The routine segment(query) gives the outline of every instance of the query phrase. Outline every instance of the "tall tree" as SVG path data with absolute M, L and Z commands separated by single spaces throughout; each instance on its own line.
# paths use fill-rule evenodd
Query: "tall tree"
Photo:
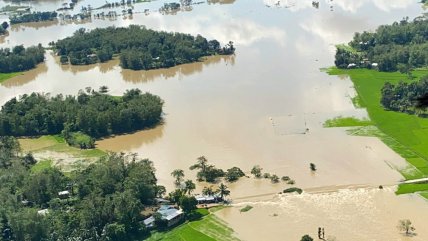
M 230 191 L 227 186 L 222 183 L 221 183 L 218 188 L 217 192 L 219 193 L 221 199 L 225 199 L 223 198 L 227 196 L 230 195 Z
M 174 184 L 178 187 L 180 186 L 182 182 L 185 175 L 183 170 L 181 169 L 175 169 L 172 173 L 171 171 L 171 176 L 175 178 Z

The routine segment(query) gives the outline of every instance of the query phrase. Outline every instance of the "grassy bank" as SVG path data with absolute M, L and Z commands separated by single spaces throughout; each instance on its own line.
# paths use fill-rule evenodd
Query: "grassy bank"
M 19 140 L 21 147 L 24 152 L 32 152 L 37 160 L 42 160 L 33 167 L 37 169 L 43 169 L 47 165 L 54 165 L 59 167 L 66 172 L 87 164 L 107 154 L 99 149 L 88 149 L 84 150 L 69 146 L 61 136 L 57 135 L 52 135 L 50 136 L 43 136 L 35 138 L 23 138 Z
M 225 223 L 220 220 L 213 214 L 209 214 L 199 220 L 190 222 L 183 224 L 178 227 L 166 232 L 155 232 L 146 240 L 151 241 L 165 240 L 170 241 L 226 241 L 239 240 L 233 236 L 233 230 L 227 227 Z
M 361 107 L 366 108 L 371 120 L 378 130 L 370 131 L 364 134 L 377 136 L 412 165 L 405 170 L 400 170 L 407 179 L 414 179 L 428 176 L 428 119 L 402 113 L 384 110 L 380 103 L 381 95 L 381 89 L 386 82 L 390 82 L 396 84 L 400 81 L 410 82 L 416 81 L 422 76 L 428 74 L 428 70 L 415 70 L 412 73 L 415 78 L 409 79 L 407 75 L 396 72 L 391 73 L 387 72 L 381 72 L 365 69 L 360 69 L 344 70 L 335 68 L 331 68 L 327 72 L 332 75 L 348 75 L 353 82 L 359 98 L 358 102 Z M 422 191 L 428 190 L 428 186 L 404 187 L 408 185 L 403 185 L 401 189 Z M 398 193 L 401 193 L 400 188 Z
M 364 126 L 368 126 L 373 125 L 373 122 L 369 120 L 365 119 L 362 119 L 362 120 L 355 117 L 344 117 L 338 116 L 340 117 L 335 117 L 337 118 L 327 120 L 323 125 L 323 126 L 328 128 L 335 127 L 347 127 Z
M 17 72 L 13 72 L 15 73 L 0 73 L 0 83 L 5 82 L 3 81 L 7 81 L 6 80 L 19 75 L 23 73 Z

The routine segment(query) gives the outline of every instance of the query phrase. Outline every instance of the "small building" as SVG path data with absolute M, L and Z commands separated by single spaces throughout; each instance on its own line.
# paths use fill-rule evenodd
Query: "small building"
M 157 204 L 161 204 L 165 205 L 166 204 L 170 204 L 171 202 L 169 200 L 161 198 L 156 198 L 154 199 Z
M 58 195 L 60 199 L 66 199 L 70 197 L 70 192 L 66 190 L 67 191 L 64 191 L 58 192 Z
M 347 68 L 349 69 L 357 67 L 356 66 L 356 64 L 355 63 L 352 63 L 348 64 Z
M 45 215 L 49 214 L 49 210 L 47 209 L 43 209 L 38 211 L 37 210 L 37 215 L 43 216 L 47 216 Z
M 216 195 L 207 195 L 209 196 L 201 195 L 196 195 L 195 197 L 199 205 L 200 204 L 205 204 L 216 203 L 222 201 L 222 200 L 220 196 L 215 194 Z
M 169 227 L 173 226 L 177 224 L 183 219 L 184 215 L 182 210 L 177 209 L 173 206 L 169 205 L 162 205 L 158 211 L 156 212 L 161 215 L 162 219 L 167 221 L 167 227 Z M 146 227 L 149 228 L 153 228 L 155 225 L 155 218 L 152 216 L 143 221 Z

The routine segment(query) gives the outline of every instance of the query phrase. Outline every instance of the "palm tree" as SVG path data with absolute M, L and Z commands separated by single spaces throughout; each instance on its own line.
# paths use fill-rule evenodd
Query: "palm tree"
M 194 184 L 192 180 L 186 180 L 185 183 L 185 190 L 188 194 L 189 195 L 190 195 L 192 191 L 196 189 L 195 182 Z
M 224 197 L 230 195 L 230 191 L 227 186 L 222 183 L 219 186 L 218 190 L 216 191 L 220 194 L 220 198 L 223 200 Z
M 189 170 L 200 169 L 201 169 L 201 172 L 204 173 L 206 172 L 207 164 L 208 164 L 208 160 L 203 156 L 197 158 L 197 163 L 189 168 L 191 169 Z
M 179 186 L 183 180 L 183 179 L 185 175 L 184 176 L 184 171 L 180 169 L 177 169 L 172 172 L 171 171 L 171 175 L 175 178 L 175 181 L 174 182 L 176 186 Z
M 210 196 L 214 195 L 215 192 L 214 191 L 212 187 L 213 186 L 208 186 L 210 187 L 204 187 L 202 191 L 203 195 Z

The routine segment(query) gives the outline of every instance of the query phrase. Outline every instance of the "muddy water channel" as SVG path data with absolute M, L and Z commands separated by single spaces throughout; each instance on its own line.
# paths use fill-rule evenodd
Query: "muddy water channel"
M 187 169 L 203 154 L 213 164 L 222 168 L 237 166 L 247 171 L 255 164 L 262 165 L 264 171 L 292 177 L 299 187 L 311 189 L 326 186 L 341 186 L 394 184 L 403 177 L 390 167 L 405 167 L 405 161 L 376 138 L 350 136 L 342 129 L 323 129 L 322 124 L 325 120 L 339 115 L 365 117 L 367 112 L 353 107 L 350 97 L 355 95 L 351 81 L 346 77 L 329 76 L 319 69 L 334 64 L 334 45 L 349 41 L 355 31 L 373 30 L 379 25 L 393 22 L 408 16 L 412 19 L 422 13 L 421 5 L 412 0 L 321 0 L 318 9 L 308 0 L 273 1 L 269 0 L 214 1 L 195 5 L 172 14 L 162 14 L 157 11 L 165 1 L 135 4 L 134 16 L 120 16 L 113 20 L 99 19 L 82 22 L 67 22 L 61 21 L 13 26 L 8 35 L 0 39 L 0 48 L 21 44 L 28 46 L 40 43 L 47 46 L 48 42 L 69 36 L 78 29 L 139 24 L 158 30 L 185 32 L 217 39 L 223 43 L 233 40 L 238 50 L 235 56 L 209 58 L 202 62 L 174 67 L 166 70 L 132 71 L 121 69 L 116 59 L 108 63 L 88 66 L 61 66 L 54 54 L 48 51 L 45 63 L 23 75 L 10 79 L 0 85 L 0 105 L 12 97 L 35 91 L 68 94 L 75 94 L 86 87 L 98 88 L 104 85 L 108 86 L 111 94 L 118 95 L 131 88 L 138 88 L 161 96 L 165 101 L 164 124 L 153 129 L 107 139 L 97 142 L 98 148 L 114 151 L 135 152 L 154 161 L 160 183 L 172 188 L 171 171 L 178 168 L 186 170 L 187 177 L 194 178 L 195 174 Z M 396 197 L 389 188 L 384 194 L 373 190 L 350 190 L 329 194 L 305 194 L 301 197 L 271 197 L 288 186 L 263 180 L 245 179 L 230 185 L 236 204 L 258 201 L 254 209 L 246 214 L 250 219 L 240 214 L 238 208 L 228 209 L 218 215 L 230 222 L 243 240 L 295 240 L 306 232 L 315 235 L 317 225 L 324 215 L 332 222 L 325 224 L 341 240 L 402 240 L 395 226 L 399 218 L 411 218 L 421 231 L 413 240 L 428 240 L 428 234 L 421 229 L 426 225 L 421 217 L 428 217 L 428 203 L 418 197 Z M 37 1 L 31 3 L 34 9 L 55 10 L 63 1 Z M 263 221 L 265 231 L 275 230 L 265 239 L 255 235 L 250 227 L 258 226 L 258 217 Z M 79 1 L 78 7 L 101 4 L 106 1 Z M 315 175 L 309 171 L 309 162 L 315 163 L 319 169 Z M 358 233 L 350 227 L 355 224 L 363 231 Z M 289 206 L 303 206 L 292 211 Z M 279 225 L 288 225 L 290 229 L 282 229 Z M 278 217 L 270 217 L 274 212 L 278 212 Z M 301 216 L 295 222 L 290 217 Z M 412 206 L 408 216 L 405 210 Z M 141 13 L 147 8 L 149 13 Z

